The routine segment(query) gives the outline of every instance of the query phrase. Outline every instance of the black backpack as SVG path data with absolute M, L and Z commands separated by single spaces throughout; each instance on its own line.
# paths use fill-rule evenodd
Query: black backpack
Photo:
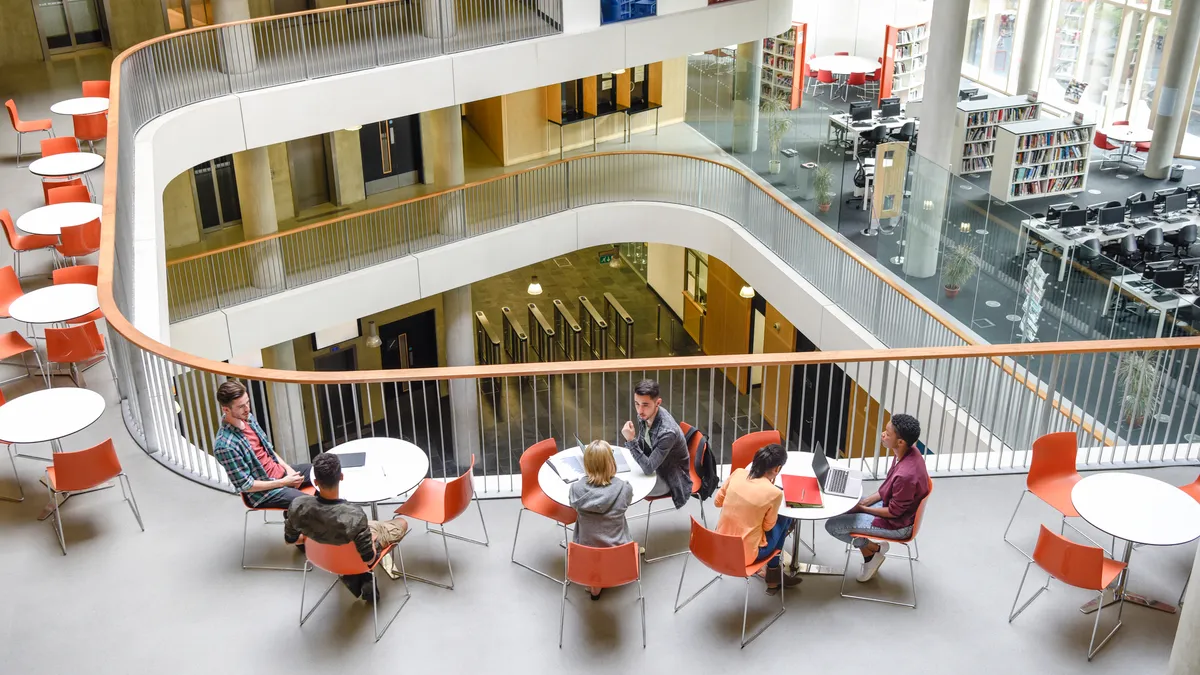
M 685 435 L 685 444 L 690 449 L 693 438 L 697 433 L 701 435 L 694 463 L 694 468 L 701 481 L 701 485 L 698 493 L 701 501 L 705 501 L 714 494 L 719 487 L 720 481 L 715 460 L 709 451 L 707 438 L 697 427 L 692 426 Z

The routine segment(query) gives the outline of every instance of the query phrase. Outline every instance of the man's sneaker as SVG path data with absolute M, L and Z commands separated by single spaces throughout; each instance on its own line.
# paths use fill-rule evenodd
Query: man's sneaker
M 857 577 L 857 581 L 862 582 L 866 582 L 873 578 L 886 557 L 886 553 L 890 547 L 887 542 L 880 543 L 880 550 L 868 561 L 864 561 Z
M 381 594 L 375 587 L 373 580 L 364 582 L 359 596 L 369 604 L 374 603 L 377 599 L 381 598 Z
M 380 563 L 386 574 L 393 580 L 399 580 L 402 575 L 401 571 L 396 566 L 393 554 L 394 550 L 393 548 L 393 552 L 389 552 Z

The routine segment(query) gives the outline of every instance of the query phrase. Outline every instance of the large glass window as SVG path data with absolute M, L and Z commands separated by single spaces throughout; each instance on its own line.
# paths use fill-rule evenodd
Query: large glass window
M 1193 96 L 1187 126 L 1181 142 L 1180 154 L 1187 157 L 1200 158 L 1200 78 L 1198 78 L 1197 86 L 1193 91 Z
M 1039 91 L 1040 100 L 1055 107 L 1066 108 L 1067 104 L 1064 97 L 1067 87 L 1079 68 L 1082 54 L 1082 41 L 1087 9 L 1085 0 L 1061 0 L 1058 4 L 1053 26 L 1053 34 L 1048 37 L 1047 44 L 1048 51 L 1043 59 L 1043 70 L 1041 87 Z

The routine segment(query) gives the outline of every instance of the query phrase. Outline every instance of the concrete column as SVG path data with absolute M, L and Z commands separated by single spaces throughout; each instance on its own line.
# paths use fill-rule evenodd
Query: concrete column
M 422 152 L 424 159 L 424 183 L 433 185 L 439 190 L 449 189 L 463 184 L 465 180 L 461 115 L 459 105 L 420 113 Z M 440 209 L 438 231 L 445 236 L 460 237 L 464 235 L 464 211 L 460 196 L 440 198 L 436 205 Z
M 759 123 L 763 49 L 761 41 L 738 43 L 735 54 L 733 92 L 733 126 L 732 151 L 740 153 L 751 153 L 757 150 Z
M 1023 28 L 1024 38 L 1021 50 L 1016 91 L 1020 96 L 1038 88 L 1041 75 L 1046 42 L 1051 38 L 1052 21 L 1051 10 L 1052 0 L 1026 0 L 1027 14 Z
M 220 33 L 219 65 L 222 72 L 230 74 L 239 74 L 254 71 L 257 66 L 257 58 L 252 27 L 248 23 L 239 25 L 222 27 Z M 215 0 L 213 4 L 214 23 L 221 24 L 244 21 L 252 18 L 248 0 Z
M 1179 610 L 1180 616 L 1176 634 L 1168 665 L 1167 675 L 1194 675 L 1200 671 L 1200 640 L 1196 640 L 1200 632 L 1200 549 L 1198 549 L 1194 560 L 1184 604 Z M 1187 0 L 1185 4 L 1198 4 L 1193 0 Z M 1193 43 L 1175 43 L 1179 44 L 1195 44 Z
M 423 35 L 428 38 L 453 37 L 456 33 L 456 6 L 454 0 L 422 0 L 421 4 L 422 10 L 422 27 Z M 441 28 L 439 32 L 439 21 Z
M 470 285 L 443 292 L 443 305 L 445 317 L 446 357 L 449 366 L 476 366 L 474 347 L 474 319 Z M 460 471 L 469 465 L 471 455 L 480 453 L 480 412 L 476 381 L 472 379 L 450 379 L 450 396 L 454 427 L 454 456 Z
M 247 241 L 271 235 L 278 231 L 278 222 L 273 193 L 269 156 L 266 146 L 233 154 L 233 158 L 244 236 Z M 272 288 L 283 284 L 283 270 L 277 240 L 270 240 L 259 245 L 247 247 L 251 273 L 251 283 L 257 288 Z
M 347 205 L 365 200 L 365 187 L 359 131 L 338 130 L 332 132 L 330 146 L 332 153 L 332 162 L 334 177 L 334 200 L 337 205 Z
M 269 384 L 268 391 L 272 440 L 276 450 L 286 462 L 292 465 L 310 461 L 305 423 L 303 402 L 300 385 L 275 382 Z M 297 370 L 293 344 L 289 341 L 262 349 L 263 367 L 283 370 Z
M 955 141 L 955 135 L 946 131 L 954 128 L 969 3 L 940 0 L 933 3 L 923 98 L 917 111 L 924 133 L 920 133 L 917 150 L 918 156 L 913 163 L 913 190 L 905 232 L 904 271 L 908 277 L 927 278 L 935 275 L 943 221 L 948 205 L 946 196 L 950 182 L 950 169 Z
M 1157 85 L 1159 89 L 1158 108 L 1153 124 L 1153 136 L 1144 169 L 1147 178 L 1162 179 L 1167 177 L 1179 136 L 1186 126 L 1190 110 L 1186 97 L 1196 56 L 1196 46 L 1200 41 L 1200 0 L 1185 0 L 1176 4 L 1172 11 L 1172 47 L 1161 70 Z

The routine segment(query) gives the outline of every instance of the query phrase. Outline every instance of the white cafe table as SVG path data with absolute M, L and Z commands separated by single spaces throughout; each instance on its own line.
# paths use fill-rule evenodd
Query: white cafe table
M 66 152 L 40 158 L 32 162 L 28 168 L 32 174 L 44 177 L 67 177 L 85 174 L 100 167 L 104 162 L 104 157 L 98 154 L 89 152 Z
M 799 562 L 798 558 L 802 521 L 812 521 L 814 530 L 814 547 L 807 547 L 815 553 L 815 522 L 846 513 L 856 506 L 861 498 L 861 489 L 859 494 L 853 498 L 826 494 L 822 491 L 822 507 L 788 507 L 782 497 L 779 515 L 795 519 L 796 523 L 793 533 L 792 562 L 792 574 L 842 575 L 843 571 L 821 565 Z M 782 488 L 782 475 L 790 475 L 816 477 L 812 468 L 813 452 L 788 452 L 785 465 L 780 475 L 776 480 L 776 485 Z M 846 460 L 829 458 L 830 465 L 849 469 Z
M 1175 486 L 1144 475 L 1111 471 L 1085 477 L 1074 486 L 1071 493 L 1072 504 L 1083 519 L 1097 529 L 1125 542 L 1121 560 L 1127 567 L 1118 577 L 1110 600 L 1106 600 L 1105 606 L 1117 602 L 1127 602 L 1171 613 L 1178 611 L 1175 606 L 1126 591 L 1128 568 L 1134 544 L 1153 546 L 1173 546 L 1188 543 L 1200 537 L 1200 503 Z M 1094 600 L 1080 608 L 1081 612 L 1087 613 L 1098 610 L 1098 602 Z
M 52 113 L 69 116 L 78 115 L 88 115 L 106 113 L 109 109 L 109 99 L 105 97 L 79 97 L 61 101 L 52 105 L 50 109 Z
M 849 55 L 828 55 L 813 58 L 806 61 L 806 66 L 813 70 L 829 70 L 832 74 L 845 76 L 854 73 L 872 73 L 883 66 L 877 60 L 864 57 Z
M 9 314 L 16 321 L 31 324 L 49 324 L 66 322 L 86 315 L 98 309 L 97 287 L 89 284 L 61 284 L 46 287 L 26 293 L 12 302 L 9 308 Z
M 353 440 L 336 446 L 327 452 L 334 454 L 365 452 L 364 466 L 342 469 L 343 479 L 339 487 L 339 497 L 351 503 L 370 506 L 372 519 L 378 520 L 377 504 L 416 488 L 424 479 L 429 471 L 429 460 L 425 452 L 416 445 L 405 440 L 387 437 L 370 437 Z
M 1130 148 L 1139 143 L 1146 143 L 1153 140 L 1153 131 L 1147 128 L 1124 125 L 1113 125 L 1100 130 L 1107 136 L 1109 141 L 1120 144 L 1120 151 L 1118 159 L 1112 161 L 1128 164 L 1127 158 L 1130 154 Z
M 40 207 L 32 210 L 18 217 L 15 224 L 22 231 L 30 234 L 60 236 L 63 228 L 80 226 L 100 218 L 102 214 L 102 205 L 91 202 L 66 202 Z
M 653 489 L 657 481 L 657 475 L 643 473 L 639 466 L 633 459 L 628 449 L 623 446 L 613 445 L 613 450 L 624 454 L 629 471 L 616 474 L 618 478 L 630 483 L 633 494 L 632 505 L 642 501 Z M 569 494 L 571 484 L 564 481 L 546 461 L 540 468 L 538 474 L 538 482 L 543 491 L 558 504 L 570 508 Z M 576 446 L 561 451 L 553 457 L 582 456 L 583 448 Z

